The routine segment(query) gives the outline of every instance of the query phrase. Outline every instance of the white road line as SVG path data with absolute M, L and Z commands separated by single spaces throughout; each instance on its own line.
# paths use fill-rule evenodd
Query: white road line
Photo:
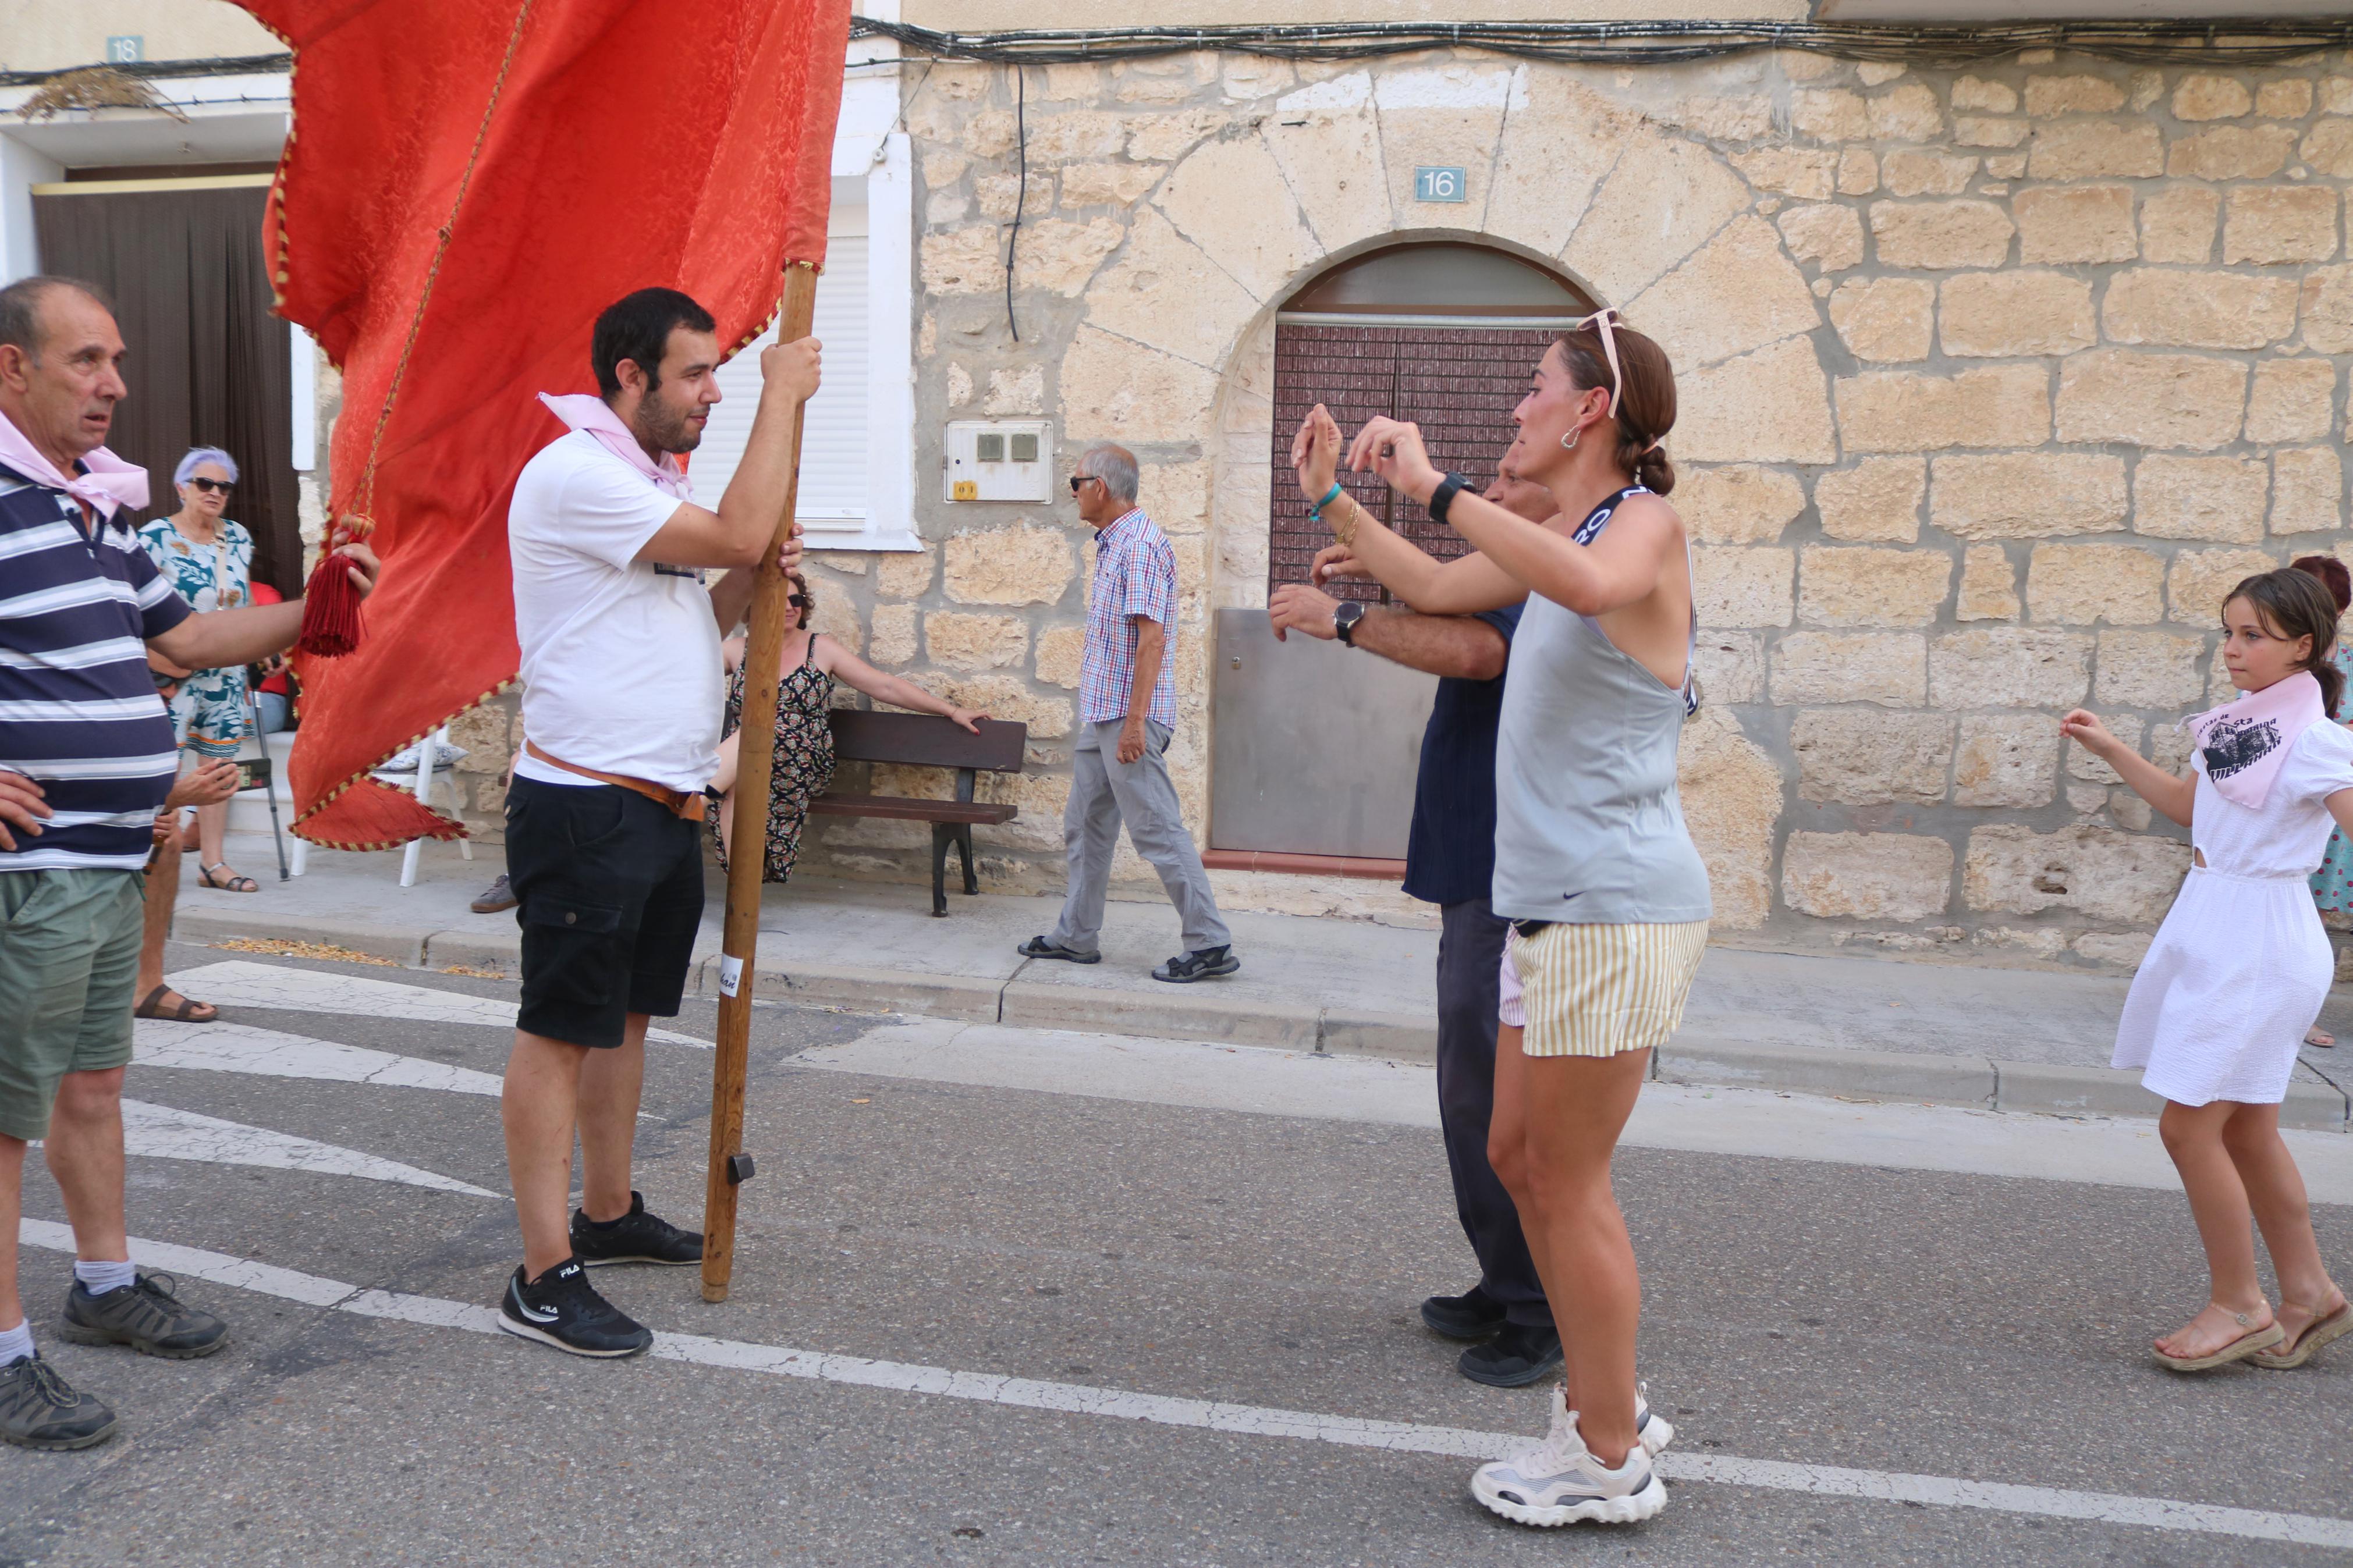
M 276 1077 L 426 1089 L 497 1098 L 501 1092 L 501 1079 L 491 1074 L 425 1059 L 224 1021 L 201 1025 L 143 1018 L 134 1024 L 134 1062 L 139 1065 Z
M 223 961 L 167 975 L 167 982 L 181 994 L 218 1005 L 348 1014 L 438 1023 L 474 1024 L 502 1028 L 514 1027 L 518 1005 L 513 1001 L 476 996 L 364 976 L 263 964 L 246 961 Z M 671 1030 L 649 1028 L 650 1041 L 710 1048 L 712 1042 Z
M 698 1335 L 659 1332 L 651 1355 L 692 1364 L 1006 1405 L 1215 1431 L 1484 1461 L 1525 1440 L 1522 1436 L 1205 1401 L 825 1353 Z M 1668 1479 L 1838 1497 L 1909 1502 L 2353 1550 L 2353 1520 L 2250 1510 L 2149 1498 L 1715 1455 L 1668 1454 L 1658 1464 Z M 366 1317 L 482 1333 L 497 1332 L 493 1310 L 449 1300 L 370 1289 L 218 1253 L 134 1237 L 130 1247 L 140 1263 L 180 1276 Z M 20 1225 L 23 1242 L 54 1250 L 75 1250 L 69 1226 L 28 1218 Z
M 881 1025 L 849 1041 L 806 1049 L 792 1058 L 805 1066 L 867 1075 L 1305 1118 L 1370 1121 L 1434 1129 L 1439 1124 L 1432 1068 L 1355 1057 L 924 1019 Z M 2135 1119 L 2073 1119 L 1907 1104 L 1866 1103 L 1766 1090 L 1655 1084 L 1645 1086 L 1622 1141 L 1630 1146 L 2178 1191 L 2180 1184 L 2151 1122 Z M 2284 1131 L 2315 1202 L 2353 1205 L 2353 1138 L 2334 1132 Z
M 428 1171 L 354 1150 L 126 1098 L 121 1101 L 127 1154 L 299 1171 L 388 1182 L 495 1199 L 501 1195 Z

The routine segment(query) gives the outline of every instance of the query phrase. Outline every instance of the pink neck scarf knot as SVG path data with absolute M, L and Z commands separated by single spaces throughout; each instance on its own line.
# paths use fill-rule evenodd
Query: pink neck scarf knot
M 150 488 L 146 469 L 121 460 L 101 445 L 81 458 L 82 473 L 59 471 L 5 414 L 0 414 L 0 464 L 43 487 L 66 493 L 111 521 L 121 507 L 142 510 L 149 504 Z
M 2244 694 L 2229 703 L 2184 720 L 2206 764 L 2207 776 L 2223 798 L 2251 809 L 2262 808 L 2286 759 L 2305 730 L 2326 718 L 2318 680 L 2309 670 L 2301 670 L 2258 691 Z
M 542 395 L 538 398 L 569 428 L 588 433 L 653 483 L 681 501 L 691 499 L 691 484 L 674 455 L 664 453 L 659 464 L 648 456 L 634 434 L 599 396 L 589 395 Z

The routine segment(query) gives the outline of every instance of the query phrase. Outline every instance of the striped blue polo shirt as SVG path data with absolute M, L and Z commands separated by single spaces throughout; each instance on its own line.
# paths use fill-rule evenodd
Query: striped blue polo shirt
M 0 467 L 0 766 L 36 779 L 54 813 L 37 837 L 12 829 L 18 848 L 0 851 L 0 873 L 64 868 L 141 868 L 150 856 L 152 821 L 168 795 L 176 765 L 173 724 L 147 670 L 144 642 L 167 632 L 194 612 L 163 577 L 123 522 L 84 524 L 82 509 L 69 497 Z

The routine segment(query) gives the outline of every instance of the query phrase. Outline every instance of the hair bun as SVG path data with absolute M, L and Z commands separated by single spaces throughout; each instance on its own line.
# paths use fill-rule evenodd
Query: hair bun
M 2316 578 L 2326 586 L 2340 616 L 2353 605 L 2353 569 L 2349 569 L 2345 562 L 2333 555 L 2312 554 L 2296 558 L 2291 563 L 2292 568 Z

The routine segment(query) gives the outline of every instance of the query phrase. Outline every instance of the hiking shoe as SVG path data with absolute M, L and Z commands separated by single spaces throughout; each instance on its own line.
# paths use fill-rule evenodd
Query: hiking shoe
M 1207 978 L 1235 973 L 1240 967 L 1239 959 L 1232 955 L 1229 945 L 1210 949 L 1189 951 L 1157 966 L 1151 973 L 1154 979 L 1168 983 L 1187 984 Z
M 177 1282 L 170 1275 L 138 1273 L 133 1284 L 93 1296 L 78 1278 L 69 1289 L 59 1334 L 66 1342 L 84 1345 L 127 1344 L 141 1353 L 171 1359 L 195 1359 L 216 1353 L 227 1343 L 227 1325 L 216 1316 L 182 1304 L 174 1294 Z
M 1093 964 L 1101 962 L 1101 952 L 1083 952 L 1058 945 L 1044 935 L 1030 938 L 1018 947 L 1017 952 L 1027 957 L 1061 960 L 1080 964 Z
M 543 1342 L 565 1352 L 585 1357 L 613 1359 L 638 1355 L 651 1347 L 653 1333 L 607 1302 L 588 1282 L 580 1258 L 572 1258 L 544 1273 L 537 1281 L 526 1281 L 522 1265 L 516 1268 L 502 1297 L 498 1325 L 505 1332 Z
M 681 1266 L 699 1264 L 704 1256 L 702 1234 L 685 1231 L 648 1212 L 641 1193 L 632 1191 L 630 1211 L 612 1223 L 602 1224 L 589 1220 L 584 1209 L 573 1213 L 569 1234 L 578 1262 L 590 1267 L 623 1263 Z
M 1547 1529 L 1581 1521 L 1627 1523 L 1653 1518 L 1666 1507 L 1666 1490 L 1651 1468 L 1651 1457 L 1639 1443 L 1615 1469 L 1605 1467 L 1588 1449 L 1557 1387 L 1554 1394 L 1551 1428 L 1546 1438 L 1506 1458 L 1480 1467 L 1471 1480 L 1472 1494 L 1483 1507 L 1516 1522 Z
M 1430 1330 L 1446 1337 L 1467 1341 L 1482 1339 L 1503 1327 L 1506 1320 L 1504 1307 L 1483 1290 L 1483 1283 L 1459 1296 L 1434 1295 L 1422 1301 L 1419 1310 L 1422 1321 Z
M 1530 1385 L 1561 1366 L 1565 1358 L 1560 1339 L 1555 1327 L 1505 1323 L 1492 1339 L 1465 1350 L 1458 1360 L 1458 1369 L 1466 1378 L 1491 1387 L 1518 1387 Z
M 37 1353 L 15 1359 L 0 1371 L 0 1438 L 22 1447 L 47 1450 L 79 1449 L 99 1444 L 112 1436 L 117 1419 L 111 1409 L 94 1396 L 73 1389 L 61 1374 Z
M 490 914 L 513 909 L 519 901 L 511 889 L 508 874 L 502 872 L 483 892 L 471 901 L 470 907 L 473 912 Z

